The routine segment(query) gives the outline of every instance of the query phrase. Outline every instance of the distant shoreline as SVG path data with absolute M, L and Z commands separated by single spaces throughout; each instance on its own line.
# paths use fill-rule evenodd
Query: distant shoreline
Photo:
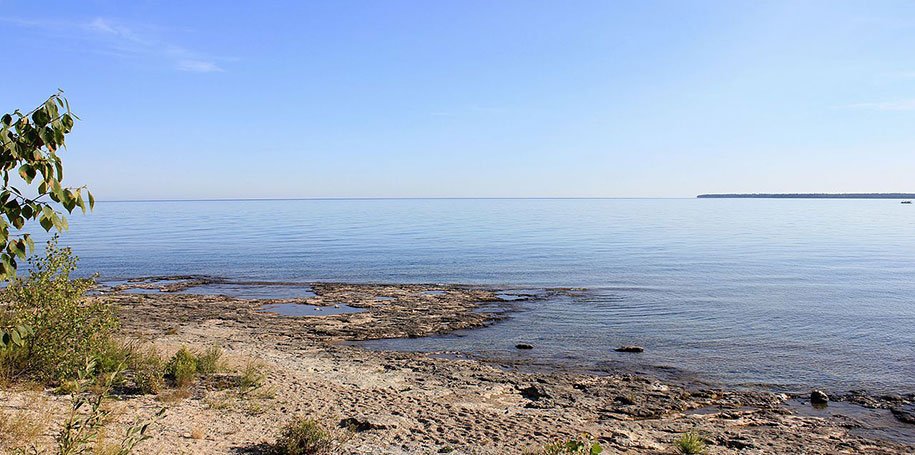
M 915 199 L 915 193 L 784 193 L 780 194 L 776 193 L 749 193 L 747 194 L 702 194 L 695 196 L 698 198 L 761 198 L 784 199 Z

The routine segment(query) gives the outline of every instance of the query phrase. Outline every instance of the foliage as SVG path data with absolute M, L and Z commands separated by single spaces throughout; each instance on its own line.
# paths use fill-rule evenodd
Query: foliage
M 258 389 L 263 386 L 266 381 L 266 375 L 264 372 L 264 365 L 260 362 L 252 360 L 245 364 L 245 366 L 240 373 L 239 384 L 239 392 L 242 396 L 246 395 L 252 391 Z
M 114 380 L 124 368 L 123 364 L 116 367 L 112 374 L 107 375 L 108 379 L 96 394 L 85 393 L 86 385 L 91 382 L 91 376 L 97 368 L 94 360 L 87 360 L 84 366 L 79 372 L 77 382 L 79 388 L 74 394 L 69 415 L 62 428 L 55 438 L 58 448 L 58 455 L 74 455 L 92 452 L 92 443 L 98 440 L 110 414 L 103 406 L 104 400 L 109 395 Z M 164 415 L 165 409 L 163 408 L 149 420 L 137 420 L 129 428 L 115 451 L 118 455 L 128 455 L 140 443 L 150 438 L 147 432 L 150 426 L 157 421 Z
M 570 439 L 566 441 L 559 441 L 546 445 L 538 452 L 534 452 L 540 455 L 597 455 L 601 454 L 603 450 L 600 444 L 587 434 L 583 434 L 578 438 Z
M 220 348 L 213 346 L 205 350 L 203 354 L 200 354 L 197 358 L 197 373 L 204 376 L 210 375 L 219 372 L 222 368 L 221 360 L 223 353 Z
M 31 327 L 23 325 L 18 325 L 6 328 L 0 328 L 0 350 L 8 350 L 19 349 L 25 347 L 28 336 L 34 335 Z
M 28 233 L 11 234 L 10 228 L 21 231 L 27 221 L 37 220 L 46 231 L 68 229 L 67 219 L 54 208 L 61 207 L 71 214 L 77 206 L 84 212 L 94 206 L 94 196 L 84 187 L 74 188 L 62 187 L 64 176 L 62 162 L 58 154 L 61 148 L 65 148 L 65 136 L 70 133 L 77 118 L 70 110 L 68 101 L 58 92 L 32 111 L 24 114 L 19 110 L 0 116 L 0 176 L 2 183 L 0 190 L 0 279 L 7 279 L 15 275 L 17 267 L 17 258 L 23 261 L 34 248 L 34 244 Z M 14 186 L 10 181 L 10 173 L 19 178 L 25 185 Z M 43 200 L 47 196 L 51 201 Z
M 22 355 L 5 358 L 5 363 L 14 362 L 13 367 L 45 382 L 53 382 L 74 378 L 83 365 L 84 359 L 93 357 L 103 345 L 117 327 L 117 321 L 110 305 L 96 299 L 84 299 L 84 293 L 94 285 L 93 279 L 71 279 L 70 274 L 75 270 L 77 259 L 68 248 L 58 248 L 56 235 L 47 244 L 45 257 L 30 257 L 31 271 L 26 278 L 14 277 L 0 295 L 0 306 L 6 309 L 6 313 L 0 316 L 0 327 L 25 326 L 31 328 Z
M 198 359 L 196 355 L 186 347 L 181 347 L 169 361 L 166 367 L 166 375 L 173 380 L 178 387 L 186 387 L 193 383 L 197 376 Z
M 287 424 L 278 440 L 272 445 L 269 453 L 276 455 L 323 455 L 339 453 L 341 448 L 351 437 L 351 433 L 343 433 L 329 429 L 316 420 L 311 418 L 300 417 Z
M 150 347 L 146 349 L 136 348 L 133 354 L 128 358 L 127 365 L 128 369 L 133 373 L 133 381 L 139 392 L 145 394 L 150 394 L 159 393 L 164 385 L 165 364 L 162 358 L 154 348 Z
M 706 453 L 707 449 L 704 439 L 696 432 L 691 431 L 682 435 L 675 441 L 674 445 L 676 452 L 682 455 L 701 455 Z

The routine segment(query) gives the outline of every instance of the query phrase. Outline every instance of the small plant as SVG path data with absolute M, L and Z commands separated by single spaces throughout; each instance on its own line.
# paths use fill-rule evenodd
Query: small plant
M 532 455 L 598 455 L 602 453 L 603 449 L 599 443 L 590 434 L 582 434 L 580 437 L 563 441 L 559 441 L 548 444 L 539 450 L 529 451 L 525 454 Z
M 707 447 L 703 438 L 697 433 L 697 432 L 691 431 L 682 435 L 675 441 L 674 446 L 677 453 L 683 455 L 701 455 L 707 453 Z
M 155 394 L 160 392 L 164 385 L 163 379 L 165 372 L 165 365 L 163 359 L 153 347 L 145 349 L 137 348 L 133 355 L 128 360 L 128 369 L 132 371 L 134 383 L 139 392 L 145 394 Z
M 222 357 L 223 353 L 221 349 L 215 346 L 209 348 L 197 358 L 197 373 L 203 376 L 211 375 L 219 372 L 223 370 Z
M 174 381 L 177 387 L 182 388 L 188 387 L 195 381 L 198 371 L 198 360 L 196 355 L 186 347 L 182 347 L 169 361 L 166 367 L 166 375 Z
M 252 360 L 247 363 L 240 373 L 239 382 L 239 393 L 242 395 L 246 395 L 252 391 L 258 389 L 263 386 L 266 381 L 266 376 L 263 363 L 255 360 Z
M 342 447 L 351 437 L 351 433 L 328 429 L 315 419 L 302 417 L 294 420 L 287 424 L 278 440 L 271 447 L 269 453 L 276 455 L 328 455 L 338 453 Z
M 77 390 L 75 391 L 70 413 L 62 429 L 56 437 L 59 455 L 81 454 L 91 449 L 90 444 L 96 440 L 104 424 L 108 413 L 102 409 L 104 394 L 99 394 L 92 396 L 81 393 L 82 387 L 89 382 L 89 378 L 95 368 L 94 360 L 87 360 L 83 368 L 79 373 Z M 88 411 L 83 412 L 83 408 L 88 406 Z
M 113 373 L 107 375 L 107 380 L 96 393 L 84 393 L 85 387 L 92 382 L 92 375 L 96 368 L 94 360 L 88 359 L 78 374 L 77 382 L 80 387 L 74 394 L 69 415 L 62 428 L 55 438 L 58 448 L 58 455 L 71 455 L 89 453 L 93 448 L 93 443 L 99 442 L 110 412 L 104 408 L 103 404 L 111 389 L 113 381 L 123 369 L 123 365 L 118 366 Z M 129 455 L 138 444 L 150 438 L 147 432 L 150 426 L 161 418 L 165 411 L 164 407 L 149 420 L 137 420 L 127 431 L 124 438 L 114 452 L 118 455 Z

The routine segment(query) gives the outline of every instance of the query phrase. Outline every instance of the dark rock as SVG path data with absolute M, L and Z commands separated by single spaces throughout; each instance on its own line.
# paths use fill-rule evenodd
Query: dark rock
M 364 416 L 358 416 L 356 417 L 350 417 L 339 420 L 339 426 L 343 428 L 348 428 L 356 432 L 363 432 L 373 430 L 378 430 L 387 428 L 386 425 Z
M 829 396 L 824 392 L 820 390 L 813 390 L 810 395 L 810 400 L 813 405 L 823 405 L 829 403 Z
M 896 419 L 904 423 L 911 424 L 915 424 L 915 404 L 910 404 L 902 406 L 891 408 L 892 413 Z
M 644 348 L 640 346 L 630 345 L 624 345 L 614 350 L 617 352 L 636 353 L 640 353 L 644 351 Z
M 519 390 L 522 396 L 527 399 L 533 401 L 538 401 L 542 399 L 550 398 L 549 394 L 543 386 L 539 385 L 530 385 L 530 386 L 523 388 Z
M 516 349 L 524 350 L 528 350 L 533 349 L 533 345 L 524 343 L 520 343 L 515 345 Z

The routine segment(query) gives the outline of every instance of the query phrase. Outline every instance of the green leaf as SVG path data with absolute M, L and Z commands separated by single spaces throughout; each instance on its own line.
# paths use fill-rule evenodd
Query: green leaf
M 47 217 L 42 217 L 40 220 L 40 224 L 45 230 L 49 232 L 54 226 L 54 224 L 51 218 Z
M 22 178 L 27 184 L 31 184 L 32 180 L 36 177 L 36 171 L 34 167 L 28 164 L 23 164 L 19 169 L 19 174 Z

